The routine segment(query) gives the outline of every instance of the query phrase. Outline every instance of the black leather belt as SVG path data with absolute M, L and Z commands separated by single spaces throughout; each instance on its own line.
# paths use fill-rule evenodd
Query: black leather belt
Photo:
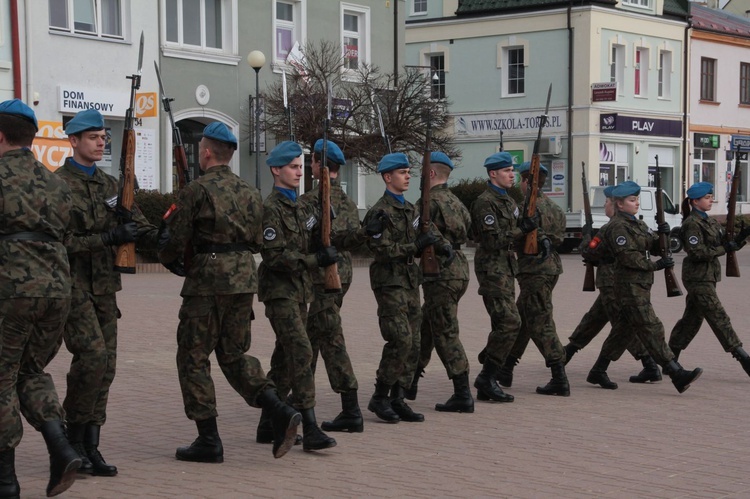
M 228 243 L 226 244 L 211 244 L 197 245 L 194 249 L 196 254 L 205 253 L 224 253 L 238 251 L 250 251 L 249 244 L 245 243 Z
M 48 234 L 39 232 L 16 232 L 18 233 L 6 234 L 0 234 L 0 240 L 19 241 L 31 241 L 52 242 L 56 242 L 59 240 Z

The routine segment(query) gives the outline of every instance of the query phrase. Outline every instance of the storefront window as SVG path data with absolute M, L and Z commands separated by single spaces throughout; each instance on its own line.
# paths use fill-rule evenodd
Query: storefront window
M 709 182 L 716 185 L 717 181 L 716 172 L 716 149 L 705 149 L 695 148 L 693 155 L 693 168 L 692 183 L 703 182 Z

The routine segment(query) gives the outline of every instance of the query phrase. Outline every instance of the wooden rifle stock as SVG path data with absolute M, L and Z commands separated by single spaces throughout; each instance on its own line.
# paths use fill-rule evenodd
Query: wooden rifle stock
M 524 204 L 523 216 L 531 218 L 535 216 L 536 212 L 536 205 L 538 194 L 538 184 L 540 165 L 540 147 L 543 129 L 546 125 L 549 109 L 551 94 L 552 84 L 550 84 L 547 97 L 546 106 L 544 114 L 539 117 L 539 126 L 537 139 L 535 140 L 527 183 L 527 191 Z M 538 255 L 538 232 L 536 229 L 526 234 L 523 249 L 523 254 L 528 255 Z
M 332 219 L 331 215 L 330 192 L 330 171 L 327 164 L 328 138 L 328 131 L 330 124 L 332 91 L 330 81 L 327 88 L 328 94 L 327 112 L 324 129 L 323 144 L 320 175 L 320 189 L 319 191 L 321 203 L 321 242 L 323 247 L 331 246 L 331 225 Z M 324 268 L 324 288 L 326 293 L 339 293 L 342 287 L 338 270 L 338 264 L 335 263 Z M 288 118 L 291 120 L 291 113 Z
M 663 202 L 663 192 L 661 184 L 661 178 L 658 161 L 658 155 L 655 156 L 656 166 L 655 174 L 656 194 L 656 206 L 657 210 L 656 217 L 657 225 L 662 225 L 665 221 Z M 683 294 L 673 268 L 665 268 L 664 271 L 668 297 L 680 296 Z M 671 257 L 669 238 L 668 234 L 659 233 L 659 245 L 661 257 Z
M 426 137 L 421 176 L 421 200 L 420 231 L 423 233 L 429 232 L 431 227 L 430 198 L 431 142 L 431 125 L 428 113 Z M 436 256 L 434 245 L 431 245 L 423 249 L 420 259 L 420 263 L 422 268 L 423 276 L 428 277 L 440 277 L 439 263 Z
M 584 236 L 588 236 L 590 238 L 593 234 L 593 217 L 591 207 L 585 168 L 585 162 L 582 162 L 582 182 L 583 192 L 584 210 L 586 225 L 584 229 Z M 585 262 L 585 275 L 583 287 L 583 291 L 588 292 L 596 291 L 594 265 L 589 262 Z
M 740 161 L 740 149 L 738 145 L 735 154 L 735 165 L 728 202 L 728 208 L 726 222 L 725 243 L 735 239 L 736 206 L 739 187 L 741 178 Z M 735 251 L 730 251 L 726 253 L 726 277 L 740 277 L 740 272 L 739 265 Z

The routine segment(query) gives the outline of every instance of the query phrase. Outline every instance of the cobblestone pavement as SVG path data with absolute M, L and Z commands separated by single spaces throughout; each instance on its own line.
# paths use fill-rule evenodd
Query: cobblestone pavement
M 365 409 L 365 433 L 334 434 L 339 446 L 323 452 L 305 453 L 298 447 L 281 459 L 273 459 L 270 447 L 253 441 L 260 411 L 247 406 L 214 368 L 220 416 L 219 429 L 225 448 L 224 464 L 195 464 L 175 461 L 175 447 L 188 444 L 196 437 L 195 425 L 184 416 L 175 365 L 177 315 L 181 280 L 167 273 L 123 276 L 124 289 L 118 296 L 120 309 L 118 371 L 112 390 L 100 450 L 120 471 L 118 476 L 80 478 L 65 496 L 90 498 L 149 497 L 559 497 L 563 498 L 702 497 L 750 497 L 750 431 L 747 424 L 750 379 L 728 353 L 724 353 L 706 324 L 680 361 L 687 367 L 703 366 L 705 373 L 686 393 L 679 395 L 668 380 L 652 385 L 632 385 L 626 379 L 641 368 L 627 353 L 608 372 L 621 387 L 611 392 L 588 384 L 584 378 L 597 357 L 603 336 L 575 356 L 567 369 L 572 393 L 567 399 L 534 394 L 535 387 L 548 381 L 550 374 L 533 345 L 517 367 L 511 393 L 517 398 L 513 404 L 477 403 L 475 414 L 447 414 L 434 411 L 434 403 L 446 401 L 452 389 L 436 354 L 419 386 L 419 398 L 411 405 L 427 417 L 424 423 L 383 424 Z M 360 384 L 360 403 L 364 409 L 373 390 L 374 377 L 382 346 L 367 268 L 356 268 L 352 287 L 345 301 L 343 319 L 347 341 Z M 556 324 L 563 344 L 596 295 L 582 292 L 583 268 L 577 255 L 564 255 L 564 272 L 554 295 Z M 16 456 L 23 497 L 43 497 L 49 465 L 41 436 L 28 426 Z M 472 382 L 479 368 L 476 357 L 486 340 L 489 322 L 473 281 L 459 308 L 461 335 L 470 358 Z M 739 252 L 743 279 L 725 279 L 719 286 L 719 294 L 741 337 L 747 337 L 746 317 L 750 284 L 750 255 Z M 669 331 L 683 311 L 684 298 L 667 298 L 661 273 L 653 288 L 653 305 Z M 267 370 L 274 336 L 260 305 L 256 306 L 252 349 Z M 322 365 L 318 372 L 316 413 L 319 421 L 334 417 L 340 409 L 339 397 L 331 391 Z M 50 366 L 62 398 L 70 356 L 64 348 Z

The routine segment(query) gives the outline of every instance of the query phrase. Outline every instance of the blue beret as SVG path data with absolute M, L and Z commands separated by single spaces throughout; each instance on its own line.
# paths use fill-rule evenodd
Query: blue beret
M 329 140 L 327 142 L 327 156 L 328 160 L 333 162 L 339 165 L 344 165 L 346 161 L 342 151 L 336 144 Z M 324 140 L 319 138 L 314 145 L 314 152 L 322 154 L 323 150 Z
M 74 135 L 86 131 L 96 131 L 104 129 L 104 118 L 98 110 L 94 109 L 87 109 L 76 114 L 65 126 L 65 133 L 68 135 Z
M 205 127 L 203 133 L 203 137 L 225 143 L 230 145 L 235 149 L 237 149 L 237 139 L 225 124 L 219 121 L 216 121 Z
M 713 184 L 706 182 L 699 182 L 692 185 L 687 191 L 687 197 L 691 199 L 699 199 L 707 195 L 713 193 Z
M 516 170 L 521 174 L 525 173 L 529 171 L 531 166 L 531 162 L 527 161 L 522 163 L 516 167 Z M 545 175 L 549 174 L 547 169 L 544 165 L 540 163 L 540 172 L 545 174 Z
M 608 198 L 610 198 L 614 197 L 613 194 L 615 187 L 614 185 L 610 185 L 610 186 L 605 187 L 604 191 L 604 195 Z
M 512 167 L 513 163 L 512 156 L 507 152 L 498 152 L 493 154 L 486 159 L 484 163 L 485 168 L 489 171 L 503 168 Z
M 266 160 L 266 164 L 270 167 L 282 167 L 289 164 L 303 153 L 302 147 L 298 143 L 291 141 L 283 141 L 276 146 L 271 152 Z
M 627 181 L 617 185 L 612 192 L 612 196 L 616 198 L 624 198 L 630 196 L 636 195 L 636 196 L 640 194 L 641 188 L 636 182 L 631 181 Z
M 450 158 L 444 153 L 439 151 L 434 151 L 436 152 L 431 152 L 430 159 L 430 163 L 440 163 L 449 166 L 452 171 L 454 169 L 454 165 Z
M 391 153 L 384 156 L 379 163 L 377 169 L 377 173 L 386 173 L 397 169 L 410 168 L 409 162 L 407 156 L 403 153 Z
M 32 109 L 19 99 L 12 99 L 0 103 L 0 114 L 4 114 L 13 115 L 26 120 L 33 124 L 36 130 L 38 131 L 38 123 L 34 112 Z

